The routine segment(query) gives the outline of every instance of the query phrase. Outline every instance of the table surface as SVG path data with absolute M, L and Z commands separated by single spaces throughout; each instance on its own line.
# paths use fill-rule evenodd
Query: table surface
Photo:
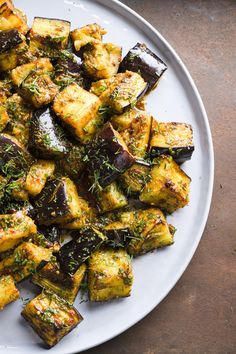
M 188 268 L 180 280 L 164 301 L 160 304 L 144 319 L 127 331 L 114 339 L 98 347 L 83 353 L 86 354 L 181 354 L 236 354 L 236 266 L 235 262 L 236 254 L 236 195 L 235 191 L 236 181 L 236 161 L 235 157 L 236 145 L 236 98 L 235 94 L 236 70 L 235 66 L 236 58 L 236 1 L 224 0 L 125 0 L 122 2 L 131 7 L 157 28 L 180 55 L 190 72 L 200 92 L 208 114 L 213 137 L 215 157 L 215 179 L 213 199 L 209 217 L 202 240 Z

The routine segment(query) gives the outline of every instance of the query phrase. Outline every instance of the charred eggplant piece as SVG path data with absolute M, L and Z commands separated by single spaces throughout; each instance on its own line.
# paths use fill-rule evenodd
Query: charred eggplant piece
M 63 177 L 59 179 L 55 178 L 47 181 L 46 185 L 42 191 L 35 199 L 35 207 L 37 214 L 36 218 L 37 218 L 39 224 L 48 225 L 55 224 L 53 223 L 60 224 L 68 222 L 74 219 L 82 216 L 85 208 L 87 207 L 87 202 L 80 197 L 79 198 L 75 184 L 67 177 Z
M 0 134 L 0 169 L 1 173 L 9 177 L 18 178 L 23 176 L 28 171 L 30 167 L 33 162 L 33 160 L 31 156 L 25 148 L 13 137 L 9 135 L 5 134 Z
M 130 240 L 130 233 L 129 228 L 125 227 L 122 223 L 118 221 L 119 222 L 113 222 L 109 224 L 104 227 L 103 232 L 107 239 L 104 243 L 110 247 L 115 248 L 126 247 Z
M 120 73 L 112 78 L 111 83 L 105 91 L 99 97 L 105 107 L 108 107 L 113 114 L 120 114 L 124 113 L 128 109 L 134 107 L 136 104 L 143 96 L 146 92 L 147 88 L 147 84 L 139 74 L 131 71 L 127 71 L 124 73 Z
M 115 131 L 110 123 L 106 123 L 102 130 L 94 140 L 89 145 L 87 149 L 88 167 L 92 181 L 93 181 L 95 189 L 99 186 L 103 188 L 112 183 L 117 177 L 123 173 L 130 167 L 135 163 L 135 159 L 130 153 L 126 145 L 121 137 L 117 131 Z
M 83 53 L 83 67 L 86 74 L 94 80 L 106 79 L 112 77 L 117 73 L 121 59 L 122 52 L 122 48 L 111 43 L 106 43 L 98 42 L 96 43 L 91 43 L 86 46 Z
M 155 162 L 152 167 L 150 173 L 150 177 L 143 189 L 139 197 L 140 201 L 146 203 L 150 205 L 154 205 L 169 213 L 172 213 L 176 210 L 185 206 L 189 203 L 189 197 L 190 185 L 191 179 L 170 156 L 161 155 Z
M 191 125 L 183 123 L 178 123 L 174 122 L 170 123 L 161 123 L 155 122 L 153 126 L 150 144 L 150 153 L 151 157 L 158 157 L 161 155 L 171 155 L 175 161 L 179 164 L 191 159 L 192 154 L 194 150 L 193 139 L 193 134 Z
M 66 274 L 60 269 L 60 265 L 55 261 L 50 261 L 34 275 L 32 281 L 36 284 L 44 289 L 51 291 L 67 301 L 68 303 L 73 304 L 86 271 L 86 265 L 82 264 L 75 273 L 74 275 L 70 275 Z
M 130 296 L 131 291 L 133 282 L 133 273 L 132 268 L 131 259 L 127 252 L 123 249 L 116 250 L 112 249 L 100 249 L 93 253 L 89 260 L 88 284 L 89 290 L 89 295 L 90 301 L 107 301 L 116 298 L 120 298 Z
M 62 246 L 62 247 L 57 255 L 57 258 L 59 262 L 61 267 L 65 272 L 70 274 L 74 274 L 77 270 L 89 257 L 104 241 L 107 238 L 103 234 L 94 228 L 90 228 L 85 230 L 80 233 L 76 233 L 79 237 L 76 239 L 69 242 Z
M 82 68 L 82 59 L 78 57 L 78 59 L 74 55 L 72 58 L 68 57 L 58 59 L 55 67 L 55 71 L 54 82 L 59 86 L 61 90 L 63 89 L 72 83 L 75 82 L 80 86 L 81 86 L 85 89 L 89 89 L 90 85 L 90 80 L 86 77 L 84 75 Z
M 13 248 L 21 242 L 28 236 L 37 232 L 37 228 L 32 219 L 22 213 L 16 213 L 14 214 L 0 215 L 0 252 L 4 252 Z
M 37 246 L 30 242 L 25 242 L 20 245 L 14 250 L 13 254 L 8 257 L 4 259 L 0 262 L 0 275 L 12 275 L 15 281 L 19 282 L 26 278 L 35 273 L 36 269 L 44 263 L 50 260 L 52 254 L 51 250 L 41 247 Z
M 0 34 L 0 54 L 4 52 L 8 51 L 13 48 L 19 44 L 23 42 L 22 36 L 20 34 L 17 29 L 13 29 L 11 30 L 5 31 L 1 31 Z
M 77 138 L 83 143 L 89 142 L 96 133 L 97 125 L 101 124 L 101 119 L 97 113 L 101 103 L 97 96 L 85 90 L 75 83 L 72 83 L 57 95 L 54 101 L 53 105 L 53 109 L 56 114 L 61 120 L 64 125 L 74 134 L 75 138 Z
M 60 340 L 77 326 L 83 319 L 82 317 L 76 309 L 58 296 L 57 295 L 47 291 L 45 291 L 27 303 L 21 314 L 24 318 L 41 338 L 42 338 L 48 347 L 52 347 L 57 344 Z
M 83 27 L 76 29 L 71 32 L 71 37 L 73 41 L 74 47 L 77 52 L 79 52 L 81 48 L 88 44 L 97 43 L 102 41 L 102 36 L 107 33 L 105 29 L 104 29 L 99 25 L 95 23 L 91 24 L 89 24 Z
M 116 181 L 113 181 L 112 183 L 96 193 L 96 198 L 98 205 L 98 206 L 100 213 L 102 213 L 110 211 L 124 207 L 128 205 L 128 201 L 126 197 L 118 185 Z
M 38 233 L 33 236 L 32 238 L 32 242 L 37 245 L 47 248 L 51 249 L 54 252 L 58 252 L 61 246 L 60 243 L 60 237 L 61 233 L 57 225 L 50 225 L 46 226 L 44 225 L 38 225 L 37 228 Z
M 28 48 L 23 36 L 15 29 L 11 29 L 13 30 L 1 31 L 0 32 L 0 72 L 2 71 L 4 72 L 13 69 L 18 65 L 19 65 L 24 58 L 24 55 Z M 1 7 L 0 10 L 1 12 Z M 1 19 L 1 14 L 0 17 Z
M 58 161 L 58 167 L 64 172 L 71 178 L 76 180 L 82 173 L 84 169 L 85 165 L 85 162 L 83 161 L 84 155 L 84 147 L 77 144 L 73 144 L 68 154 L 65 159 L 62 159 Z
M 163 74 L 167 69 L 167 65 L 155 54 L 148 48 L 145 44 L 137 43 L 128 53 L 124 58 L 121 63 L 119 68 L 119 72 L 124 72 L 127 70 L 140 73 L 143 78 L 148 84 L 148 91 L 152 90 L 156 85 L 158 81 Z
M 42 190 L 43 189 L 48 178 L 52 176 L 54 172 L 55 168 L 55 164 L 53 161 L 47 160 L 39 160 L 33 164 L 30 169 L 28 174 L 27 175 L 26 180 L 24 184 L 24 187 L 28 192 L 31 196 L 35 196 L 39 194 Z
M 50 108 L 46 107 L 47 108 L 42 108 L 34 112 L 33 115 L 30 126 L 31 137 L 29 143 L 29 148 L 35 156 L 39 158 L 52 159 L 61 159 L 65 157 L 69 152 L 70 145 L 69 141 L 66 137 L 63 129 L 56 121 Z
M 36 55 L 45 53 L 48 56 L 50 56 L 50 51 L 57 50 L 65 49 L 68 44 L 69 35 L 70 31 L 70 22 L 64 20 L 45 18 L 39 17 L 35 17 L 33 23 L 32 27 L 30 31 L 30 50 Z
M 114 128 L 119 132 L 126 144 L 130 152 L 137 158 L 143 158 L 146 154 L 149 142 L 152 124 L 152 116 L 143 111 L 135 109 L 131 109 L 121 115 L 112 117 L 111 122 Z

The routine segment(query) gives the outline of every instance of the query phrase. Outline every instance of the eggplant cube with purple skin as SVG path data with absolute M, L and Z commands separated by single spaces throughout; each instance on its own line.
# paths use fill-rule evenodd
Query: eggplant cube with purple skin
M 20 60 L 22 59 L 22 54 L 29 49 L 25 41 L 23 36 L 15 29 L 10 29 L 12 30 L 0 31 L 0 72 L 4 71 L 3 72 L 14 69 L 16 66 L 20 64 Z M 1 17 L 1 6 L 0 8 L 0 19 Z
M 70 30 L 70 22 L 65 20 L 45 18 L 39 17 L 35 17 L 33 23 L 32 27 L 30 31 L 30 48 L 33 53 L 36 54 L 40 51 L 43 51 L 48 49 L 66 49 L 68 42 Z
M 78 195 L 76 187 L 74 183 L 69 178 L 65 177 L 55 178 L 48 180 L 45 186 L 40 194 L 34 199 L 37 220 L 39 224 L 48 225 L 55 224 L 61 224 L 72 221 L 73 219 L 81 217 L 83 213 L 87 207 L 87 202 Z
M 58 343 L 61 339 L 75 328 L 83 319 L 79 312 L 71 305 L 70 305 L 64 300 L 55 294 L 47 291 L 43 291 L 40 295 L 28 302 L 24 308 L 21 314 L 34 330 L 43 340 L 49 347 L 52 347 Z
M 112 77 L 110 84 L 106 90 L 100 95 L 100 99 L 102 102 L 104 107 L 108 107 L 112 114 L 121 114 L 129 108 L 135 106 L 137 102 L 141 99 L 146 92 L 147 88 L 147 84 L 141 76 L 137 73 L 129 71 L 125 71 L 127 72 L 117 74 L 113 79 Z
M 124 172 L 135 163 L 135 159 L 131 153 L 129 152 L 127 147 L 119 133 L 115 131 L 110 123 L 106 123 L 103 128 L 97 136 L 88 146 L 87 151 L 88 167 L 90 174 L 91 179 L 95 190 L 103 188 L 112 183 L 116 179 Z
M 150 155 L 153 157 L 157 157 L 163 154 L 171 155 L 177 163 L 182 163 L 190 159 L 194 150 L 193 139 L 193 133 L 191 125 L 184 123 L 178 123 L 174 122 L 168 123 L 160 123 L 155 121 L 153 125 L 150 143 Z
M 158 81 L 163 74 L 167 69 L 167 65 L 154 53 L 144 44 L 137 43 L 127 54 L 122 61 L 120 65 L 119 72 L 124 72 L 127 70 L 138 72 L 148 84 L 148 91 L 152 90 L 156 85 Z

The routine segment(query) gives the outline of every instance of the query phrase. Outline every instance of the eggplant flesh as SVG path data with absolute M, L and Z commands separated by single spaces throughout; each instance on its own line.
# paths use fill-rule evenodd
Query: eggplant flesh
M 152 147 L 150 153 L 150 155 L 152 158 L 159 157 L 162 155 L 171 155 L 175 161 L 179 164 L 186 162 L 184 161 L 190 160 L 194 151 L 194 146 L 186 146 L 182 147 L 174 147 L 170 148 L 166 147 Z
M 148 85 L 148 91 L 152 90 L 155 86 L 160 78 L 167 69 L 167 65 L 154 53 L 148 48 L 145 44 L 137 43 L 128 53 L 123 59 L 121 63 L 119 68 L 119 72 L 124 72 L 127 70 L 140 73 L 140 74 L 147 83 Z
M 110 184 L 120 176 L 124 172 L 135 163 L 135 158 L 131 155 L 123 141 L 120 136 L 118 132 L 115 131 L 110 123 L 107 123 L 99 134 L 92 143 L 88 145 L 87 151 L 87 155 L 89 160 L 88 167 L 92 180 L 96 179 L 97 183 L 103 188 Z
M 105 239 L 102 233 L 97 230 L 93 228 L 90 228 L 85 230 L 78 234 L 78 238 L 71 241 L 62 246 L 57 256 L 58 261 L 61 267 L 65 272 L 70 274 L 74 274 L 81 264 L 85 262 L 93 252 L 102 244 Z
M 6 52 L 11 49 L 15 47 L 19 44 L 23 42 L 23 40 L 20 34 L 17 29 L 14 29 L 10 30 L 0 31 L 0 54 Z
M 61 159 L 65 157 L 69 152 L 70 147 L 70 143 L 66 136 L 64 131 L 62 127 L 57 123 L 50 108 L 46 107 L 34 111 L 30 126 L 31 136 L 29 142 L 29 148 L 33 155 L 34 155 L 38 158 L 49 159 Z

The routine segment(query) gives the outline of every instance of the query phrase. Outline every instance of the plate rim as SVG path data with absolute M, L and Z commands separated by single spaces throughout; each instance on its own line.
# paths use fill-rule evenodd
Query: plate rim
M 198 89 L 186 66 L 176 51 L 155 27 L 151 24 L 142 16 L 125 4 L 118 0 L 92 0 L 106 6 L 111 8 L 111 3 L 113 3 L 117 9 L 121 8 L 138 20 L 154 34 L 164 45 L 176 60 L 177 63 L 186 76 L 195 96 L 203 118 L 206 129 L 207 140 L 209 145 L 209 154 L 210 158 L 209 169 L 209 186 L 204 215 L 194 244 L 185 262 L 176 274 L 174 281 L 171 286 L 163 295 L 159 301 L 153 306 L 148 307 L 144 314 L 141 315 L 122 329 L 102 340 L 97 342 L 97 344 L 88 345 L 85 349 L 78 351 L 79 350 L 65 352 L 65 354 L 74 354 L 94 348 L 109 341 L 128 330 L 143 319 L 161 303 L 175 286 L 182 276 L 190 263 L 196 251 L 204 232 L 210 210 L 212 198 L 214 182 L 214 154 L 213 141 L 209 122 L 203 102 Z
M 145 27 L 147 36 L 153 35 L 167 50 L 175 60 L 176 64 L 178 66 L 177 71 L 181 70 L 185 76 L 186 82 L 190 85 L 194 99 L 201 113 L 208 145 L 209 163 L 209 172 L 208 181 L 209 187 L 207 193 L 206 203 L 204 207 L 204 213 L 198 231 L 195 236 L 195 240 L 192 245 L 191 249 L 189 251 L 184 263 L 180 266 L 173 277 L 171 284 L 157 301 L 150 306 L 146 306 L 145 311 L 120 329 L 116 330 L 113 334 L 109 335 L 104 339 L 96 341 L 96 344 L 89 344 L 82 349 L 76 349 L 75 347 L 77 342 L 75 343 L 74 348 L 69 349 L 69 345 L 65 350 L 58 350 L 58 353 L 69 354 L 80 353 L 96 347 L 105 343 L 123 333 L 143 319 L 161 303 L 175 286 L 183 274 L 190 263 L 202 237 L 207 221 L 210 209 L 212 199 L 214 180 L 214 153 L 212 137 L 210 126 L 206 111 L 199 92 L 187 68 L 177 53 L 169 43 L 156 28 L 134 10 L 120 1 L 118 0 L 92 0 L 92 2 L 99 3 L 103 5 L 109 9 L 113 9 L 120 13 L 120 9 L 122 17 L 124 12 L 127 14 L 127 18 L 133 19 L 141 23 Z M 4 353 L 10 353 L 12 348 L 8 348 Z

